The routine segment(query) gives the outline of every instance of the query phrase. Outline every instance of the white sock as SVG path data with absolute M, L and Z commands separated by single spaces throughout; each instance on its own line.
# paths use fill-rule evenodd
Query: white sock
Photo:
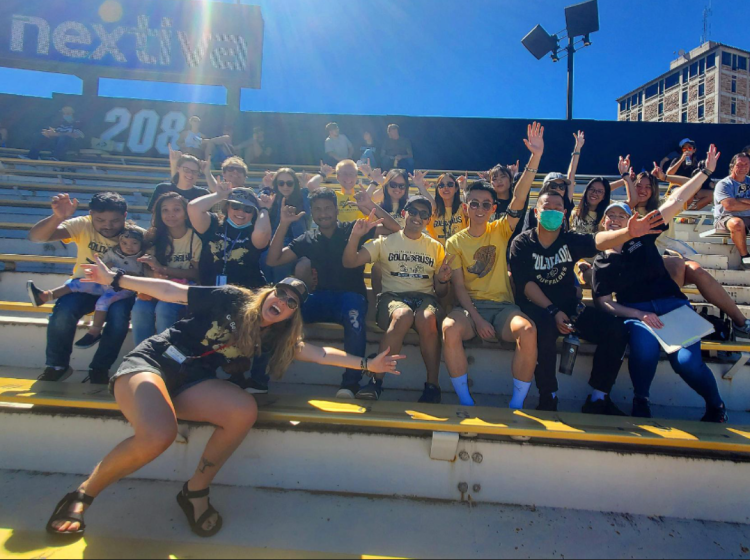
M 553 392 L 551 395 L 553 399 L 557 398 L 557 392 Z
M 607 393 L 602 392 L 598 390 L 594 390 L 591 394 L 591 401 L 594 402 L 602 401 L 606 399 L 607 395 Z
M 462 406 L 475 406 L 475 403 L 470 393 L 468 385 L 468 374 L 458 378 L 451 378 L 452 383 Z
M 508 408 L 518 410 L 522 409 L 531 387 L 531 382 L 525 382 L 515 379 L 514 380 L 514 384 L 513 397 Z

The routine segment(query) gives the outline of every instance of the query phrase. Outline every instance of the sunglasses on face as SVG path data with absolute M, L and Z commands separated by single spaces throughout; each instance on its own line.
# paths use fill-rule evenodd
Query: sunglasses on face
M 559 183 L 555 182 L 557 183 L 552 183 L 550 186 L 551 189 L 556 190 L 566 190 L 568 186 L 564 183 Z
M 287 187 L 291 188 L 295 187 L 295 182 L 290 180 L 291 181 L 278 181 L 277 186 L 280 187 Z
M 426 210 L 419 210 L 415 208 L 411 207 L 407 209 L 407 213 L 412 217 L 419 216 L 421 220 L 425 221 L 431 219 L 431 213 Z
M 407 185 L 405 184 L 391 183 L 388 187 L 394 190 L 401 190 L 403 191 L 407 189 Z
M 298 301 L 292 296 L 285 291 L 281 289 L 277 288 L 275 291 L 275 297 L 284 303 L 291 311 L 295 311 L 298 309 L 299 305 Z
M 480 204 L 480 202 L 478 201 L 472 201 L 469 203 L 469 207 L 473 210 L 477 210 L 481 208 L 482 209 L 486 211 L 491 211 L 494 206 L 494 204 L 490 202 L 485 202 Z
M 456 187 L 456 183 L 454 182 L 450 182 L 446 183 L 440 183 L 438 186 L 439 189 L 452 189 Z
M 234 172 L 237 173 L 245 175 L 246 173 L 244 169 L 239 167 L 230 167 L 232 166 L 224 168 L 224 173 Z
M 248 214 L 254 212 L 255 208 L 251 206 L 247 206 L 240 203 L 237 203 L 234 202 L 230 203 L 230 208 L 235 211 L 241 211 Z

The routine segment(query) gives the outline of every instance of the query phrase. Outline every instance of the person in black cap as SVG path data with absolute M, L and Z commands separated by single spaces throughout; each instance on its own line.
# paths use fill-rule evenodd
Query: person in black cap
M 380 349 L 390 348 L 398 352 L 402 348 L 405 336 L 413 327 L 419 335 L 421 352 L 427 369 L 427 381 L 424 392 L 419 402 L 439 404 L 441 400 L 439 377 L 441 355 L 440 330 L 444 313 L 438 301 L 448 295 L 451 285 L 452 270 L 450 265 L 454 257 L 446 261 L 444 248 L 440 243 L 423 232 L 432 219 L 432 203 L 426 197 L 418 196 L 409 200 L 403 212 L 405 226 L 403 230 L 366 244 L 360 250 L 362 238 L 377 225 L 367 220 L 359 220 L 353 229 L 343 256 L 343 264 L 346 268 L 355 269 L 371 263 L 382 266 L 383 280 L 383 292 L 377 299 L 377 325 L 386 332 L 380 343 Z M 356 399 L 377 400 L 381 397 L 384 376 L 378 376 L 355 394 Z
M 681 157 L 673 159 L 666 174 L 679 176 L 689 178 L 693 177 L 694 173 L 701 169 L 701 163 L 696 156 L 697 149 L 696 142 L 686 137 L 678 144 L 681 151 Z
M 273 196 L 262 195 L 258 197 L 248 188 L 234 188 L 228 183 L 218 183 L 216 193 L 197 199 L 190 203 L 188 211 L 191 222 L 196 232 L 201 236 L 203 247 L 200 263 L 201 284 L 205 286 L 221 286 L 229 284 L 252 289 L 268 285 L 260 266 L 260 257 L 270 243 L 272 232 L 269 212 L 274 200 Z M 211 213 L 211 209 L 218 204 L 223 204 L 222 214 Z
M 271 353 L 271 370 L 279 379 L 294 360 L 355 369 L 374 374 L 387 373 L 398 374 L 397 367 L 403 356 L 391 356 L 389 350 L 370 360 L 351 356 L 336 349 L 315 347 L 304 343 L 301 307 L 308 295 L 307 285 L 298 279 L 286 279 L 275 287 L 252 290 L 231 286 L 215 287 L 190 287 L 162 280 L 132 278 L 110 270 L 97 257 L 97 264 L 84 266 L 86 280 L 118 290 L 130 290 L 169 302 L 189 305 L 189 318 L 179 322 L 166 332 L 145 341 L 126 357 L 110 384 L 110 389 L 123 413 L 134 429 L 134 436 L 121 443 L 99 464 L 88 479 L 58 504 L 47 526 L 47 531 L 57 537 L 81 537 L 85 529 L 83 512 L 101 492 L 121 479 L 134 473 L 160 456 L 171 446 L 177 435 L 177 420 L 208 423 L 217 427 L 208 443 L 193 477 L 184 486 L 177 499 L 193 532 L 200 537 L 212 537 L 221 530 L 224 521 L 209 501 L 209 488 L 219 471 L 243 441 L 257 420 L 257 405 L 254 397 L 243 390 L 242 379 L 217 379 L 216 369 L 235 360 Z

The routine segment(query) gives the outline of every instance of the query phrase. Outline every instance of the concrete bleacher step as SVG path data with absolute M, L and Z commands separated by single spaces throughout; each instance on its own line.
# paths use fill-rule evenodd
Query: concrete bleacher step
M 7 312 L 0 317 L 0 365 L 33 369 L 41 372 L 45 365 L 47 315 L 9 317 Z M 513 352 L 495 345 L 486 344 L 472 345 L 467 348 L 472 391 L 477 395 L 486 395 L 492 398 L 509 397 L 513 391 L 511 368 Z M 652 390 L 652 400 L 654 405 L 699 410 L 706 405 L 672 370 L 668 362 L 663 360 L 659 366 Z M 747 411 L 750 400 L 750 366 L 745 366 L 731 381 L 721 378 L 734 366 L 734 361 L 710 361 L 709 365 L 716 377 L 729 410 L 739 412 Z M 425 369 L 416 340 L 411 336 L 402 352 L 408 357 L 401 368 L 402 376 L 388 376 L 387 388 L 397 391 L 411 391 L 421 394 L 425 381 Z M 323 386 L 330 387 L 329 394 L 334 394 L 340 384 L 342 371 L 313 364 L 294 363 L 279 384 L 289 384 L 316 387 Z M 573 377 L 559 375 L 560 387 L 559 396 L 579 410 L 590 391 L 588 384 L 593 357 L 584 345 Z M 343 348 L 343 332 L 337 327 L 316 326 L 307 328 L 307 340 L 313 344 Z M 617 405 L 628 411 L 632 403 L 632 385 L 629 378 L 626 361 L 612 396 Z M 71 365 L 76 371 L 86 372 L 96 349 L 73 351 Z M 440 380 L 446 399 L 455 399 L 449 376 L 443 363 Z M 368 352 L 377 352 L 380 335 L 370 331 Z M 120 358 L 134 348 L 130 335 L 122 348 Z M 85 334 L 86 326 L 81 322 L 75 340 Z M 687 417 L 693 419 L 699 416 L 696 412 Z M 538 394 L 533 388 L 532 399 Z

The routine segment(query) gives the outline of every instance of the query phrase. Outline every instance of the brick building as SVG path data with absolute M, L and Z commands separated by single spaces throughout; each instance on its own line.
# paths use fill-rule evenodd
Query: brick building
M 668 72 L 618 99 L 618 121 L 627 121 L 750 124 L 749 52 L 718 43 L 708 42 L 672 62 Z

